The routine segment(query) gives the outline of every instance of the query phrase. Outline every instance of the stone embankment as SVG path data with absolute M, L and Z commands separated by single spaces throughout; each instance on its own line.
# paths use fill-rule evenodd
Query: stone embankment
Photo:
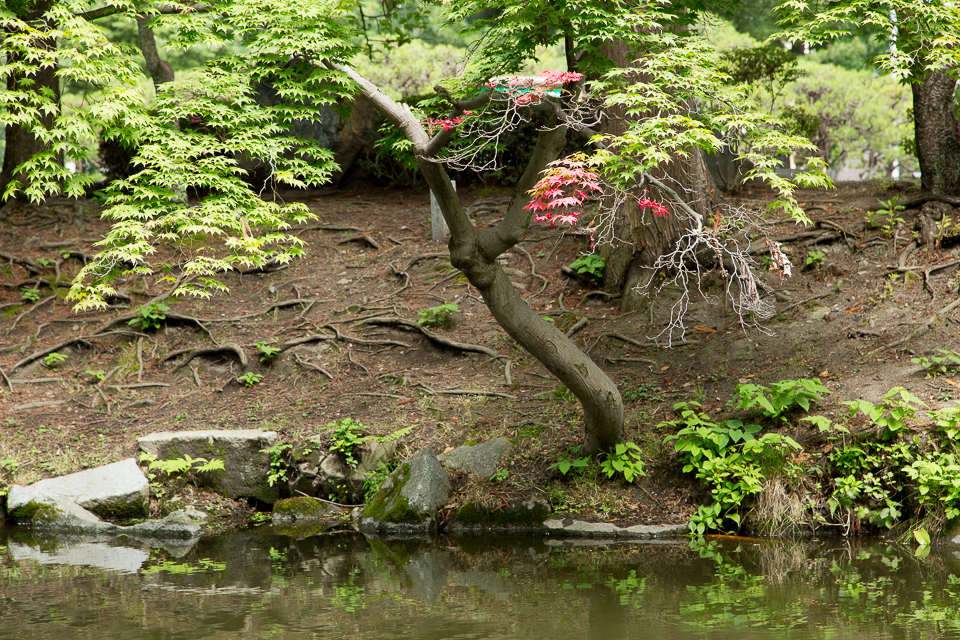
M 137 440 L 148 461 L 221 461 L 222 468 L 191 475 L 195 482 L 217 494 L 233 499 L 250 499 L 272 511 L 275 525 L 299 526 L 349 520 L 357 530 L 370 535 L 428 536 L 437 534 L 443 522 L 449 535 L 521 534 L 579 538 L 628 539 L 677 536 L 687 532 L 684 525 L 618 527 L 612 524 L 580 522 L 572 519 L 551 517 L 551 506 L 544 500 L 522 500 L 506 504 L 499 500 L 486 502 L 483 495 L 450 509 L 452 491 L 451 472 L 488 481 L 502 469 L 513 448 L 509 440 L 498 438 L 474 445 L 465 445 L 438 456 L 427 448 L 398 464 L 367 503 L 354 509 L 326 498 L 332 495 L 356 504 L 364 486 L 397 452 L 390 442 L 366 441 L 353 464 L 348 464 L 341 453 L 323 448 L 319 442 L 285 462 L 275 433 L 252 430 L 155 433 Z M 133 458 L 105 466 L 24 486 L 14 485 L 9 491 L 6 516 L 15 523 L 55 532 L 150 539 L 189 539 L 201 536 L 203 514 L 195 510 L 177 510 L 162 519 L 122 526 L 114 522 L 146 517 L 149 510 L 149 480 Z M 285 488 L 277 479 L 286 477 Z

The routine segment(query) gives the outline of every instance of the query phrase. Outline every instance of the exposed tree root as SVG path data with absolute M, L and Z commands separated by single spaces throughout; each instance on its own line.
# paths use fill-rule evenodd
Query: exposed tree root
M 328 379 L 333 380 L 334 376 L 328 372 L 328 371 L 317 365 L 309 362 L 301 358 L 298 354 L 294 354 L 294 360 L 301 366 L 308 369 L 313 370 L 327 377 Z
M 42 273 L 43 269 L 33 260 L 29 258 L 19 256 L 2 251 L 0 251 L 0 258 L 4 259 L 10 264 L 19 264 L 35 275 Z
M 499 392 L 478 390 L 460 389 L 435 390 L 421 383 L 417 385 L 424 389 L 429 395 L 459 395 L 482 396 L 496 397 L 514 400 L 518 399 L 515 396 Z
M 835 293 L 835 291 L 831 290 L 824 293 L 809 297 L 803 300 L 797 302 L 777 312 L 776 315 L 781 315 L 786 313 L 809 302 L 823 298 Z
M 514 248 L 521 253 L 527 258 L 531 268 L 531 275 L 542 281 L 542 286 L 538 292 L 528 297 L 533 298 L 539 296 L 545 291 L 549 284 L 549 280 L 545 277 L 537 273 L 534 259 L 530 253 L 519 245 L 515 245 Z
M 17 325 L 21 319 L 47 303 L 55 299 L 55 295 L 46 298 L 32 305 L 17 316 L 11 325 L 5 330 L 4 334 L 11 332 Z
M 413 321 L 401 318 L 381 317 L 363 319 L 358 324 L 370 324 L 403 327 L 418 331 L 435 343 L 458 350 L 464 351 L 481 353 L 495 359 L 506 357 L 484 346 L 457 342 L 441 336 L 433 332 Z
M 895 348 L 925 334 L 932 329 L 934 324 L 938 318 L 944 316 L 960 306 L 960 297 L 949 304 L 945 306 L 921 322 L 919 327 L 912 332 L 907 336 L 890 344 L 879 347 L 868 352 L 862 356 L 860 361 L 863 362 L 868 358 L 878 352 Z
M 304 305 L 312 305 L 318 301 L 314 298 L 310 299 L 295 298 L 290 300 L 282 301 L 273 304 L 261 311 L 228 318 L 213 318 L 193 319 L 198 322 L 217 323 L 232 322 L 262 316 L 276 309 L 280 309 L 293 306 Z
M 0 374 L 6 382 L 10 389 L 11 393 L 18 393 L 14 388 L 10 380 L 1 367 L 0 370 Z
M 12 373 L 20 368 L 61 349 L 76 344 L 82 344 L 90 347 L 88 340 L 99 336 L 94 335 L 85 337 L 75 337 L 62 342 L 58 344 L 30 355 L 13 365 L 10 371 Z
M 362 242 L 367 244 L 377 251 L 382 247 L 378 242 L 366 234 L 361 233 L 349 237 L 336 243 L 339 244 L 345 244 L 351 242 Z
M 572 336 L 587 325 L 589 321 L 586 317 L 582 317 L 572 326 L 564 333 L 568 337 Z
M 659 366 L 659 363 L 651 359 L 639 357 L 607 357 L 605 361 L 612 363 L 645 363 L 654 366 Z
M 194 358 L 213 355 L 235 355 L 245 370 L 248 365 L 248 359 L 242 347 L 235 343 L 225 343 L 214 347 L 197 349 L 191 348 L 177 350 L 170 353 L 161 360 L 165 362 L 186 354 L 185 360 L 176 367 L 175 371 L 187 366 Z

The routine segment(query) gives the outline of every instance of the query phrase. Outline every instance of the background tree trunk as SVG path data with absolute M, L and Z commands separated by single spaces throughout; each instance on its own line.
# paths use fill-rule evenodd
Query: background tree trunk
M 953 98 L 957 81 L 946 72 L 929 73 L 921 82 L 912 84 L 914 119 L 917 151 L 921 174 L 922 191 L 946 195 L 960 195 L 960 126 L 954 106 Z
M 28 160 L 37 153 L 44 151 L 47 147 L 41 140 L 37 138 L 29 125 L 9 124 L 5 126 L 5 147 L 2 168 L 0 172 L 0 197 L 4 193 L 12 180 L 19 180 L 22 185 L 26 184 L 26 177 L 16 171 L 17 167 Z M 48 67 L 39 69 L 35 72 L 26 76 L 11 75 L 7 79 L 6 87 L 8 91 L 18 90 L 23 80 L 31 80 L 35 83 L 32 88 L 38 92 L 48 88 L 52 93 L 55 104 L 59 106 L 61 94 L 59 80 L 56 75 L 57 68 Z M 17 17 L 26 21 L 39 20 L 52 6 L 54 0 L 42 0 L 28 5 L 17 13 Z M 52 129 L 57 113 L 46 113 L 40 116 L 40 125 L 48 129 Z M 50 40 L 46 46 L 55 47 L 56 43 Z M 22 192 L 14 197 L 22 199 Z M 9 31 L 3 31 L 6 38 Z
M 647 299 L 647 287 L 655 274 L 652 267 L 660 256 L 674 247 L 685 230 L 680 217 L 673 212 L 666 216 L 657 216 L 640 210 L 635 201 L 628 198 L 614 213 L 612 225 L 612 244 L 607 250 L 602 290 L 612 294 L 621 294 L 621 311 L 632 311 L 643 307 Z M 655 175 L 678 193 L 691 208 L 706 218 L 710 211 L 713 186 L 702 152 L 698 149 L 684 158 L 677 158 L 661 168 Z M 633 62 L 627 46 L 621 42 L 601 46 L 601 53 L 609 58 L 617 67 L 628 68 Z M 629 123 L 621 109 L 608 111 L 609 121 L 607 132 L 617 136 L 625 133 Z M 651 199 L 661 202 L 669 208 L 670 198 L 653 187 L 647 187 Z

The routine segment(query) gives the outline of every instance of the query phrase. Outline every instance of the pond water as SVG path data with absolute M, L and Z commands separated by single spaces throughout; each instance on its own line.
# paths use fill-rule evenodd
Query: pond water
M 536 539 L 441 539 L 435 542 L 378 540 L 350 534 L 289 536 L 264 527 L 229 533 L 186 546 L 162 548 L 37 537 L 27 531 L 0 527 L 0 639 L 128 639 L 273 638 L 442 639 L 451 638 L 728 639 L 960 638 L 960 555 L 942 548 L 921 559 L 904 545 L 862 540 L 787 543 L 741 539 L 657 542 L 608 545 Z

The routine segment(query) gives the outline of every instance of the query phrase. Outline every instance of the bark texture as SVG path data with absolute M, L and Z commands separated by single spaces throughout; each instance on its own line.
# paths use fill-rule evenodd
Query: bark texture
M 642 211 L 632 199 L 627 199 L 614 214 L 612 225 L 613 243 L 607 251 L 602 289 L 608 293 L 621 295 L 621 311 L 626 312 L 642 308 L 647 301 L 648 287 L 655 274 L 653 267 L 659 257 L 674 247 L 685 230 L 682 218 L 672 211 L 670 215 L 658 216 Z M 661 167 L 654 175 L 675 190 L 692 209 L 705 218 L 709 214 L 713 185 L 702 151 L 697 149 L 686 157 L 677 158 Z M 613 61 L 614 66 L 627 69 L 632 63 L 630 52 L 623 43 L 611 43 L 601 48 L 601 52 Z M 619 109 L 610 110 L 607 132 L 616 135 L 625 133 L 629 125 L 628 117 Z M 647 186 L 651 199 L 664 203 L 670 209 L 671 196 L 651 186 Z
M 916 142 L 921 175 L 921 184 L 923 191 L 947 195 L 960 195 L 960 126 L 953 102 L 956 80 L 946 72 L 935 72 L 927 75 L 923 80 L 912 85 Z
M 36 136 L 31 127 L 18 124 L 8 124 L 5 128 L 5 147 L 2 168 L 0 168 L 0 196 L 4 193 L 11 181 L 18 180 L 22 186 L 27 182 L 26 176 L 15 169 L 20 165 L 47 148 L 44 142 Z M 18 89 L 21 83 L 33 81 L 35 90 L 47 89 L 52 92 L 54 104 L 59 105 L 61 93 L 59 80 L 56 75 L 57 68 L 40 68 L 28 76 L 12 75 L 7 78 L 6 89 L 12 91 Z M 43 0 L 31 4 L 17 15 L 25 21 L 37 21 L 52 7 L 53 0 Z M 46 113 L 40 117 L 40 126 L 52 129 L 57 113 Z M 57 44 L 51 40 L 46 45 L 52 48 Z M 4 37 L 10 36 L 10 31 L 4 31 Z M 22 193 L 15 196 L 19 199 L 23 198 Z

